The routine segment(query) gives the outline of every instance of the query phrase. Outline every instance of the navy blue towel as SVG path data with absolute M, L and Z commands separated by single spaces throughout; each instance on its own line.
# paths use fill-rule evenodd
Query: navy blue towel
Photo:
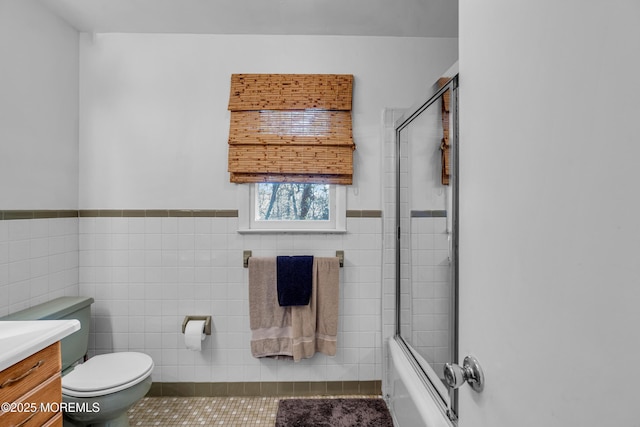
M 278 301 L 280 306 L 293 306 L 308 305 L 312 291 L 312 280 L 313 256 L 277 256 L 277 285 Z

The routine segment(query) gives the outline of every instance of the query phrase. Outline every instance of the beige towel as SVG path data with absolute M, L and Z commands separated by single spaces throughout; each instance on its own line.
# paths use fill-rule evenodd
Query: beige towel
M 251 345 L 252 355 L 257 358 L 263 357 L 286 358 L 292 357 L 292 322 L 290 307 L 280 307 L 277 300 L 276 271 L 276 258 L 250 257 L 249 262 L 249 302 L 250 328 L 252 332 Z
M 317 351 L 333 357 L 336 353 L 337 332 L 339 305 L 339 260 L 335 257 L 322 258 L 314 257 L 312 289 L 312 293 L 309 305 L 305 306 L 291 306 L 291 323 L 293 339 L 293 355 L 294 361 L 312 357 Z

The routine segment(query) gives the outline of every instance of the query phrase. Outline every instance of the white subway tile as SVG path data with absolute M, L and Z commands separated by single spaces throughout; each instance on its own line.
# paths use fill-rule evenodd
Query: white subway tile
M 49 221 L 45 219 L 35 220 L 29 221 L 30 225 L 30 238 L 43 238 L 48 237 L 49 233 Z
M 112 249 L 117 250 L 128 250 L 129 246 L 129 235 L 127 234 L 113 234 L 111 243 L 112 245 Z
M 0 221 L 0 243 L 9 241 L 9 221 Z
M 161 218 L 161 232 L 164 234 L 174 234 L 178 233 L 178 218 L 174 217 L 164 217 L 166 218 Z
M 158 234 L 162 233 L 162 218 L 154 217 L 147 217 L 144 221 L 144 234 Z
M 193 234 L 194 234 L 195 230 L 195 225 L 194 218 L 190 217 L 182 217 L 178 218 L 178 233 L 182 235 Z
M 79 224 L 78 226 L 80 235 L 81 234 L 93 234 L 96 232 L 96 228 L 95 223 L 96 218 L 92 217 L 84 217 L 79 219 Z
M 13 240 L 9 242 L 8 249 L 8 259 L 9 263 L 14 262 L 28 260 L 30 257 L 30 240 Z
M 178 251 L 178 267 L 189 267 L 193 268 L 195 265 L 195 251 L 193 250 L 183 249 Z
M 197 250 L 205 250 L 210 251 L 212 248 L 212 235 L 210 234 L 195 234 L 194 237 L 194 249 Z
M 19 261 L 17 262 L 12 262 L 8 263 L 9 271 L 9 283 L 14 283 L 24 281 L 30 278 L 30 270 L 29 261 Z
M 8 240 L 11 241 L 24 240 L 30 238 L 30 224 L 31 220 L 12 220 L 8 222 Z
M 34 278 L 47 275 L 49 271 L 48 264 L 48 257 L 44 257 L 36 258 L 31 258 L 29 261 L 30 278 Z
M 195 217 L 194 220 L 194 234 L 211 234 L 213 230 L 213 224 L 214 218 L 202 217 Z
M 128 234 L 144 234 L 146 226 L 145 224 L 147 218 L 136 217 L 132 217 L 127 219 L 128 225 Z
M 99 217 L 95 218 L 95 233 L 100 234 L 108 234 L 112 232 L 111 226 L 112 220 L 112 218 L 108 217 Z

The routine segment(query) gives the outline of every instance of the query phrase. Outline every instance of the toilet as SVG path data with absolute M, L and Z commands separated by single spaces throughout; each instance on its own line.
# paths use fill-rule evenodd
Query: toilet
M 62 297 L 9 315 L 2 320 L 51 320 L 76 319 L 80 321 L 80 330 L 61 340 L 62 366 L 62 398 L 64 406 L 69 410 L 64 413 L 64 426 L 129 427 L 127 410 L 145 395 L 151 387 L 151 373 L 154 366 L 152 358 L 144 353 L 134 352 L 122 352 L 97 355 L 85 361 L 88 347 L 89 327 L 91 321 L 90 310 L 94 300 L 88 297 Z

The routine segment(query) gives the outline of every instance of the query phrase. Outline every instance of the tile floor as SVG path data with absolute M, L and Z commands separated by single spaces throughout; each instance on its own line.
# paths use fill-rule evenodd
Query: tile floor
M 129 419 L 131 427 L 170 426 L 188 426 L 186 427 L 219 425 L 232 426 L 246 426 L 253 425 L 274 426 L 278 403 L 278 399 L 273 397 L 146 397 L 129 410 Z
M 265 426 L 274 427 L 279 398 L 275 397 L 145 397 L 129 410 L 129 419 L 131 427 L 149 427 L 156 426 L 169 427 L 224 426 L 244 427 L 249 426 Z M 348 397 L 381 397 L 379 396 L 359 396 L 334 396 L 343 398 Z M 317 396 L 326 398 L 328 396 Z

